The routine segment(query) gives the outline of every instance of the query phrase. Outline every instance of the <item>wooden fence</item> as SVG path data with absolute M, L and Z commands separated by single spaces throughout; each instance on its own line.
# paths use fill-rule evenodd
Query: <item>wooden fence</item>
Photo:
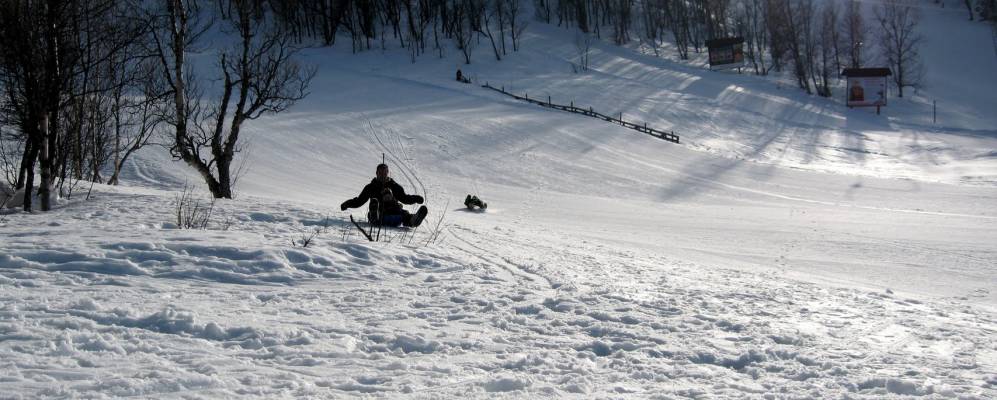
M 525 96 L 519 96 L 505 91 L 504 88 L 494 88 L 487 83 L 481 87 L 487 88 L 517 99 L 539 105 L 545 107 L 580 114 L 618 124 L 631 129 L 668 141 L 675 143 L 680 143 L 679 136 L 672 132 L 667 132 L 647 127 L 646 122 L 642 124 L 637 124 L 623 120 L 622 117 L 617 118 L 596 112 L 591 108 L 586 109 L 574 106 L 574 104 L 568 105 L 564 105 L 552 103 L 549 96 L 546 102 L 539 100 L 529 98 L 527 93 Z

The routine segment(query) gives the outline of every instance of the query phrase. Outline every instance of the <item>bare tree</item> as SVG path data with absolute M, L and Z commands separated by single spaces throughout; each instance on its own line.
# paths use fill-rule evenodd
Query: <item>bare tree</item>
M 518 51 L 520 39 L 522 34 L 529 24 L 523 13 L 523 0 L 508 0 L 508 3 L 505 9 L 507 14 L 507 19 L 509 23 L 510 35 L 513 47 L 513 51 Z
M 480 30 L 478 32 L 485 35 L 489 40 L 497 61 L 501 61 L 502 52 L 497 45 L 495 36 L 492 31 L 492 22 L 495 21 L 500 25 L 499 35 L 503 36 L 501 40 L 504 43 L 503 15 L 503 9 L 501 5 L 505 0 L 492 0 L 491 4 L 486 3 L 489 0 L 481 0 L 480 6 L 475 6 L 481 10 Z M 471 0 L 476 2 L 478 0 Z
M 905 0 L 885 0 L 876 10 L 876 18 L 881 28 L 880 38 L 883 55 L 891 69 L 893 82 L 898 90 L 898 97 L 903 97 L 905 87 L 920 87 L 923 82 L 923 66 L 920 59 L 919 47 L 923 40 L 922 35 L 916 31 L 920 18 L 918 10 Z
M 663 19 L 662 1 L 658 0 L 643 1 L 641 7 L 640 24 L 641 38 L 646 40 L 649 45 L 656 56 L 660 56 L 659 49 L 661 45 L 663 26 Z
M 689 6 L 686 2 L 680 1 L 671 1 L 665 9 L 667 19 L 672 31 L 673 36 L 680 59 L 685 60 L 689 59 L 689 43 L 695 41 L 692 37 L 692 30 L 691 11 Z
M 166 100 L 163 96 L 162 86 L 162 77 L 157 73 L 156 66 L 153 62 L 141 62 L 131 71 L 134 75 L 130 77 L 120 77 L 124 79 L 130 79 L 130 86 L 123 85 L 111 95 L 113 103 L 110 113 L 113 120 L 111 130 L 113 134 L 113 166 L 112 174 L 107 183 L 113 185 L 117 185 L 124 165 L 130 156 L 151 142 L 156 136 L 156 129 L 162 121 L 158 117 Z
M 12 130 L 5 129 L 4 123 L 0 122 L 0 178 L 4 179 L 0 182 L 0 186 L 5 185 L 11 188 L 15 188 L 17 184 L 19 171 L 20 159 L 24 152 L 24 139 L 13 133 Z M 0 100 L 1 105 L 3 100 Z
M 51 4 L 38 1 L 7 1 L 0 4 L 0 60 L 5 89 L 7 119 L 12 120 L 25 141 L 25 145 L 15 189 L 24 189 L 29 194 L 33 189 L 37 160 L 42 166 L 42 180 L 38 195 L 44 194 L 42 209 L 47 211 L 52 169 L 50 151 L 53 140 L 48 136 L 50 126 L 48 120 L 58 109 L 59 99 L 56 85 L 63 83 L 56 75 L 58 62 L 49 58 L 58 52 L 48 48 L 62 42 L 56 39 L 58 25 L 48 25 L 58 18 L 59 9 L 48 9 Z M 32 203 L 28 194 L 23 206 L 24 211 L 31 211 Z
M 115 0 L 66 1 L 50 0 L 14 0 L 0 2 L 0 84 L 4 85 L 5 105 L 1 110 L 5 119 L 19 131 L 18 137 L 24 138 L 24 152 L 21 158 L 16 186 L 29 192 L 33 190 L 36 167 L 40 174 L 38 194 L 42 211 L 50 210 L 53 189 L 59 177 L 66 177 L 71 168 L 78 177 L 86 167 L 98 180 L 100 175 L 92 172 L 104 155 L 102 137 L 93 133 L 98 132 L 105 101 L 104 95 L 110 86 L 98 76 L 89 74 L 107 67 L 112 57 L 122 53 L 138 34 L 122 15 L 127 9 Z M 30 212 L 32 201 L 24 201 L 24 209 Z M 87 136 L 76 128 L 87 127 Z
M 420 1 L 414 4 L 412 0 L 401 0 L 405 10 L 408 22 L 408 32 L 411 61 L 414 63 L 417 56 L 425 51 L 426 47 L 425 32 L 432 20 L 431 15 L 428 9 L 429 5 L 429 1 Z
M 706 30 L 707 39 L 711 39 L 729 36 L 733 29 L 731 29 L 731 0 L 696 0 L 701 5 L 702 9 L 703 24 Z
M 493 1 L 495 17 L 497 21 L 499 30 L 499 35 L 501 46 L 502 54 L 507 55 L 505 32 L 508 21 L 508 14 L 506 10 L 509 3 L 516 0 L 495 0 Z
M 591 50 L 591 46 L 594 41 L 593 35 L 579 31 L 575 33 L 574 43 L 578 56 L 578 68 L 582 71 L 587 71 L 589 67 L 589 58 Z
M 772 68 L 779 72 L 781 72 L 785 63 L 784 58 L 788 52 L 788 42 L 795 39 L 787 34 L 786 26 L 788 23 L 786 13 L 784 10 L 786 6 L 786 0 L 765 0 L 765 24 L 768 40 L 767 47 L 772 63 Z
M 765 0 L 743 0 L 741 3 L 742 34 L 745 40 L 746 50 L 745 54 L 752 65 L 756 75 L 765 75 L 769 72 L 766 67 L 764 50 L 768 40 L 768 31 L 765 26 L 766 13 Z
M 458 0 L 459 4 L 453 11 L 453 20 L 454 24 L 453 33 L 453 39 L 457 47 L 464 56 L 466 65 L 471 63 L 471 56 L 475 47 L 474 35 L 476 31 L 475 27 L 478 22 L 477 19 L 478 15 L 475 0 Z
M 185 162 L 201 174 L 215 198 L 232 198 L 233 181 L 232 168 L 243 124 L 265 114 L 282 112 L 306 95 L 307 86 L 314 74 L 314 69 L 303 68 L 293 58 L 298 49 L 291 44 L 292 37 L 287 31 L 277 28 L 265 17 L 258 19 L 250 2 L 232 1 L 233 9 L 226 26 L 236 39 L 234 47 L 219 54 L 222 93 L 218 105 L 207 111 L 202 104 L 202 92 L 198 87 L 198 81 L 184 56 L 208 26 L 199 22 L 200 9 L 194 0 L 167 0 L 166 12 L 159 20 L 164 24 L 157 27 L 157 55 L 162 66 L 166 84 L 173 100 L 166 120 L 175 133 L 170 153 L 176 158 Z
M 800 88 L 811 94 L 812 92 L 810 79 L 813 73 L 813 61 L 815 57 L 815 43 L 813 29 L 813 24 L 815 11 L 813 0 L 775 0 L 770 15 L 777 16 L 780 23 L 772 24 L 772 36 L 779 38 L 779 42 L 785 45 L 786 52 L 793 62 L 793 74 Z
M 837 75 L 838 68 L 837 61 L 836 45 L 838 20 L 837 9 L 834 2 L 828 2 L 821 8 L 814 45 L 818 48 L 815 52 L 815 58 L 812 63 L 814 67 L 813 79 L 817 93 L 824 97 L 831 97 L 830 81 L 832 76 Z
M 549 24 L 551 21 L 551 8 L 550 4 L 552 0 L 534 0 L 534 7 L 535 17 L 539 20 Z
M 632 21 L 632 16 L 634 5 L 632 0 L 616 0 L 610 2 L 611 7 L 609 13 L 614 27 L 613 36 L 614 42 L 619 45 L 627 44 L 630 39 L 630 33 Z
M 194 140 L 203 136 L 193 132 L 203 132 L 203 125 L 208 119 L 200 101 L 203 92 L 198 88 L 193 69 L 186 59 L 187 53 L 197 51 L 195 45 L 203 34 L 210 26 L 210 22 L 203 20 L 201 7 L 196 0 L 165 0 L 161 3 L 153 4 L 148 11 L 147 17 L 153 26 L 152 32 L 153 40 L 150 51 L 157 59 L 163 79 L 163 96 L 170 98 L 170 104 L 163 109 L 161 116 L 163 122 L 171 127 L 173 139 L 171 154 L 195 167 L 205 180 L 210 182 L 213 178 L 212 171 L 205 166 L 208 162 L 201 159 L 198 150 L 208 143 Z
M 852 68 L 859 68 L 864 64 L 863 51 L 863 46 L 868 45 L 867 41 L 868 29 L 862 16 L 861 4 L 855 0 L 850 0 L 845 8 L 841 31 L 842 35 L 841 39 L 843 42 L 846 53 L 848 65 Z

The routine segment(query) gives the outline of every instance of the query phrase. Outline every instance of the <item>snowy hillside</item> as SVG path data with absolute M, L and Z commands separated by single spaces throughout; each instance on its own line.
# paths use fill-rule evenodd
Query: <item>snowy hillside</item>
M 89 202 L 77 194 L 49 214 L 0 214 L 0 398 L 354 398 L 908 398 L 997 398 L 997 131 L 997 57 L 985 51 L 971 54 L 973 69 L 944 64 L 963 48 L 939 41 L 928 46 L 929 87 L 908 99 L 893 99 L 882 114 L 845 108 L 840 100 L 811 97 L 774 79 L 710 71 L 599 43 L 592 54 L 592 71 L 574 75 L 568 63 L 576 56 L 569 31 L 533 23 L 524 38 L 524 50 L 496 63 L 482 46 L 468 67 L 454 54 L 410 63 L 403 50 L 350 54 L 349 48 L 314 49 L 307 56 L 320 67 L 309 97 L 288 112 L 247 124 L 246 166 L 235 200 L 217 202 L 206 230 L 177 229 L 174 198 L 186 183 L 201 185 L 200 178 L 157 148 L 147 148 L 129 166 L 123 187 L 96 186 Z M 400 185 L 425 197 L 431 214 L 415 231 L 387 230 L 381 242 L 369 243 L 348 222 L 365 211 L 338 209 L 371 179 L 383 153 Z M 678 145 L 598 120 L 530 105 L 479 87 L 485 81 L 520 94 L 588 107 L 681 135 Z M 964 17 L 943 9 L 927 11 L 924 29 L 986 44 L 988 31 L 953 22 Z M 461 203 L 470 192 L 490 203 L 487 212 L 467 212 Z M 452 80 L 457 66 L 477 82 L 469 86 Z M 924 115 L 934 99 L 941 105 L 937 125 Z M 319 230 L 309 247 L 291 244 Z

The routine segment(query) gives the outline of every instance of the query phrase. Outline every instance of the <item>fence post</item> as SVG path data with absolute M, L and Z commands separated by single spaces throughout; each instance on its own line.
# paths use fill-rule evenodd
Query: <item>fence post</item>
M 548 94 L 548 106 L 552 105 L 551 98 L 550 94 L 549 96 Z
M 573 101 L 573 99 L 570 103 L 572 108 L 574 108 Z
M 528 93 L 525 93 L 524 91 L 524 95 L 527 100 L 529 99 L 528 97 Z

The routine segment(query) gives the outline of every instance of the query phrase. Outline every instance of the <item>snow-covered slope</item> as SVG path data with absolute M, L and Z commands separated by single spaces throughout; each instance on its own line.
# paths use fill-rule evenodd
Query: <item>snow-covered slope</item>
M 171 198 L 156 191 L 99 188 L 93 201 L 73 203 L 54 212 L 59 224 L 39 215 L 19 215 L 0 256 L 0 347 L 5 397 L 42 398 L 91 397 L 352 397 L 364 395 L 395 397 L 570 397 L 702 397 L 883 398 L 906 395 L 989 399 L 995 386 L 994 313 L 972 304 L 985 292 L 939 297 L 800 282 L 785 276 L 800 261 L 792 253 L 815 244 L 805 240 L 785 243 L 787 253 L 766 255 L 770 269 L 743 268 L 743 263 L 702 264 L 685 260 L 664 246 L 633 247 L 594 224 L 582 231 L 524 219 L 497 197 L 487 215 L 450 210 L 439 242 L 426 246 L 428 228 L 408 233 L 390 232 L 392 242 L 368 244 L 336 216 L 308 249 L 289 244 L 323 223 L 327 215 L 297 204 L 250 198 L 218 205 L 210 231 L 172 230 Z M 876 254 L 893 244 L 871 248 L 869 267 L 892 253 Z M 760 252 L 747 233 L 739 235 L 746 253 Z M 897 239 L 895 246 L 918 253 L 916 246 Z M 822 235 L 820 227 L 798 236 Z M 732 235 L 714 226 L 719 235 Z
M 186 181 L 199 185 L 196 176 L 151 148 L 130 165 L 126 188 L 96 187 L 92 200 L 70 199 L 50 214 L 0 215 L 0 398 L 163 397 L 208 398 L 244 397 L 581 398 L 992 398 L 997 396 L 997 292 L 996 142 L 991 94 L 974 94 L 932 125 L 920 114 L 930 94 L 959 101 L 932 87 L 910 100 L 893 99 L 882 117 L 751 76 L 712 72 L 598 44 L 588 74 L 572 74 L 568 62 L 574 55 L 569 32 L 534 23 L 524 41 L 525 50 L 494 63 L 483 46 L 463 72 L 506 89 L 617 114 L 680 134 L 684 144 L 676 145 L 598 120 L 539 108 L 452 79 L 457 56 L 409 64 L 400 50 L 350 55 L 348 49 L 316 49 L 309 59 L 321 66 L 310 97 L 289 112 L 249 124 L 245 168 L 235 200 L 217 202 L 208 230 L 175 230 L 174 195 Z M 360 237 L 337 206 L 368 182 L 383 152 L 400 184 L 426 197 L 431 215 L 419 230 L 387 232 L 385 242 L 370 243 Z M 471 192 L 490 203 L 487 213 L 466 212 L 460 203 Z M 941 11 L 927 19 L 946 29 L 963 29 Z M 322 231 L 306 249 L 292 245 L 318 228 Z

